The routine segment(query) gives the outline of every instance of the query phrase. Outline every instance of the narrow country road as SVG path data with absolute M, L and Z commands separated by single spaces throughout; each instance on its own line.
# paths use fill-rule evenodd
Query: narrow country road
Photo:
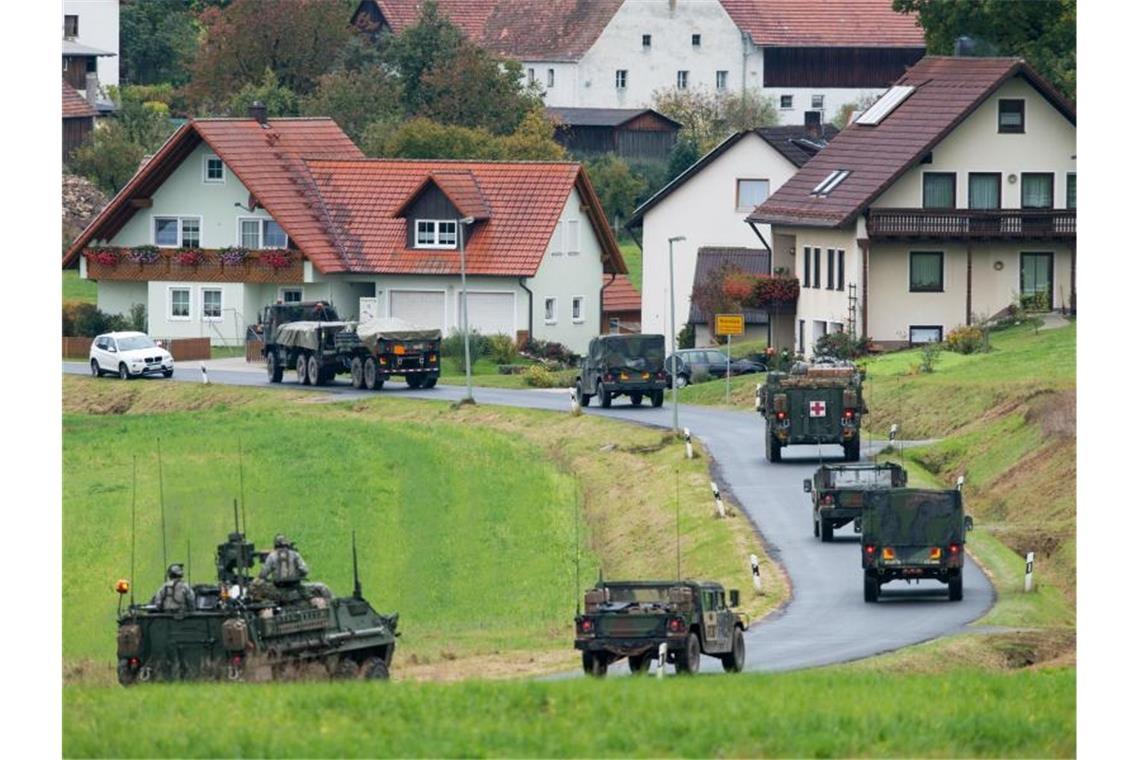
M 990 607 L 996 595 L 987 578 L 968 557 L 964 577 L 964 601 L 948 603 L 944 586 L 930 581 L 885 586 L 879 604 L 864 603 L 856 535 L 847 527 L 836 533 L 836 542 L 824 545 L 812 536 L 809 501 L 801 486 L 819 464 L 815 447 L 786 448 L 783 464 L 769 464 L 763 456 L 763 420 L 754 413 L 681 405 L 678 421 L 703 442 L 720 467 L 721 487 L 728 490 L 761 530 L 773 556 L 786 570 L 792 586 L 792 598 L 782 613 L 752 628 L 746 637 L 747 670 L 778 671 L 819 666 L 862 658 L 961 631 Z M 474 389 L 478 403 L 562 411 L 569 409 L 569 391 Z M 342 378 L 334 384 L 310 390 L 350 398 L 391 396 L 453 401 L 466 395 L 463 386 L 440 385 L 431 390 L 408 390 L 400 381 L 380 392 L 356 391 Z M 210 382 L 223 384 L 300 389 L 293 381 L 271 387 L 260 367 L 225 361 L 211 363 Z M 631 407 L 623 397 L 609 411 L 590 406 L 586 413 L 668 428 L 673 422 L 668 396 L 664 408 Z M 173 379 L 201 383 L 199 368 L 179 367 Z M 823 447 L 824 460 L 842 461 L 840 447 Z M 64 363 L 64 373 L 88 373 L 88 368 L 82 363 Z M 706 656 L 701 670 L 720 671 L 720 663 Z

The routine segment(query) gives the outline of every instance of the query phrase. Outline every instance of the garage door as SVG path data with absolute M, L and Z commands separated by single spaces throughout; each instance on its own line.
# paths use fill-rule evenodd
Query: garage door
M 514 338 L 514 295 L 509 293 L 488 293 L 468 292 L 467 296 L 470 310 L 469 327 L 484 335 L 504 334 Z M 462 294 L 457 294 L 458 309 L 457 313 L 462 314 Z
M 443 292 L 433 291 L 412 291 L 408 290 L 400 291 L 394 290 L 389 292 L 390 302 L 390 315 L 404 320 L 422 328 L 431 328 L 444 329 L 444 314 L 445 296 Z

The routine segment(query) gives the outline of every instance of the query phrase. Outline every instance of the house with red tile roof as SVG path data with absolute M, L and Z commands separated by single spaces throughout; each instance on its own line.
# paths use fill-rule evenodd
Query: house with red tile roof
M 929 56 L 914 65 L 880 98 L 746 218 L 749 223 L 771 225 L 772 265 L 796 272 L 802 284 L 793 329 L 779 336 L 778 344 L 809 354 L 820 336 L 841 329 L 887 347 L 943 340 L 952 329 L 994 316 L 1015 301 L 1043 310 L 1076 308 L 1076 108 L 1020 58 L 960 58 Z
M 349 319 L 367 311 L 449 331 L 460 323 L 460 273 L 466 270 L 471 327 L 487 334 L 530 335 L 581 351 L 601 329 L 604 278 L 627 272 L 595 192 L 580 164 L 565 162 L 482 162 L 367 159 L 330 118 L 265 118 L 263 114 L 247 119 L 192 119 L 178 129 L 66 250 L 62 265 L 79 267 L 81 276 L 98 282 L 98 308 L 111 313 L 127 313 L 135 302 L 147 305 L 150 332 L 157 337 L 209 337 L 216 343 L 241 342 L 263 306 L 278 301 L 328 299 Z
M 827 123 L 844 104 L 878 95 L 911 64 L 923 56 L 924 36 L 914 17 L 894 12 L 891 0 L 438 0 L 438 6 L 471 40 L 495 54 L 521 61 L 525 78 L 543 91 L 546 106 L 565 108 L 636 109 L 652 106 L 655 90 L 700 89 L 715 92 L 748 92 L 771 97 L 779 104 L 781 124 L 802 124 L 807 112 Z M 402 30 L 416 22 L 423 0 L 361 0 L 351 18 L 358 31 L 373 37 Z
M 94 127 L 94 120 L 98 115 L 98 111 L 84 96 L 79 94 L 65 79 L 62 83 L 62 157 L 65 164 L 73 150 L 83 143 Z
M 603 319 L 606 332 L 613 334 L 637 333 L 641 332 L 641 294 L 632 283 L 627 274 L 612 276 L 604 274 L 603 297 Z

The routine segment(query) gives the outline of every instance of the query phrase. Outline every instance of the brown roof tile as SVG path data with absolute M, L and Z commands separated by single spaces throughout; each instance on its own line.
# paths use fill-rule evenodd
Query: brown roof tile
M 81 95 L 65 81 L 63 81 L 62 100 L 62 118 L 75 118 L 94 117 L 98 113 L 95 108 L 91 106 L 85 98 Z
M 603 291 L 603 312 L 614 312 L 641 311 L 641 294 L 633 285 L 628 275 L 618 275 Z M 603 284 L 609 279 L 603 278 Z
M 739 28 L 748 33 L 757 45 L 778 47 L 815 46 L 881 47 L 925 47 L 924 37 L 915 17 L 892 11 L 892 0 L 721 0 L 722 5 Z

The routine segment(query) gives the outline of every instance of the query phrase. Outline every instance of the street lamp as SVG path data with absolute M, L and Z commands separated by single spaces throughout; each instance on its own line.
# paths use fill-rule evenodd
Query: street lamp
M 459 219 L 459 237 L 461 281 L 462 323 L 461 327 L 464 339 L 464 351 L 467 394 L 462 403 L 475 403 L 472 388 L 472 375 L 468 321 L 468 307 L 466 283 L 465 248 L 466 227 L 474 222 L 474 218 L 469 216 Z
M 670 305 L 670 339 L 672 364 L 670 368 L 672 379 L 673 421 L 672 428 L 675 436 L 679 431 L 678 415 L 677 375 L 676 371 L 677 357 L 675 317 L 674 268 L 673 243 L 687 240 L 683 235 L 668 238 L 669 248 L 669 283 Z

